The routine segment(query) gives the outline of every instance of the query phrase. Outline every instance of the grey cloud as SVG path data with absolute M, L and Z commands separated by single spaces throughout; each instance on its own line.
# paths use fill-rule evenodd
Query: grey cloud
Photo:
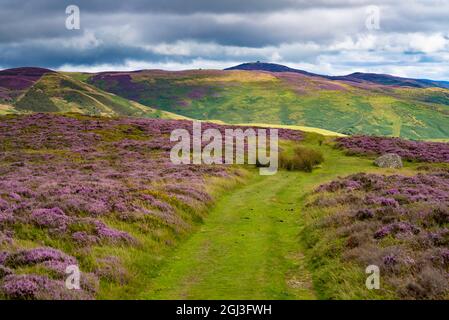
M 115 0 L 108 1 L 68 0 L 61 1 L 47 0 L 0 0 L 0 66 L 5 67 L 29 65 L 58 68 L 64 65 L 119 65 L 131 60 L 153 64 L 173 62 L 190 64 L 195 60 L 222 61 L 276 60 L 302 64 L 332 63 L 335 70 L 384 65 L 387 71 L 391 64 L 398 65 L 416 63 L 447 64 L 447 48 L 441 49 L 439 44 L 431 45 L 427 54 L 420 52 L 421 46 L 411 46 L 406 43 L 410 33 L 421 33 L 436 41 L 431 35 L 438 33 L 449 36 L 449 0 L 419 0 L 403 3 L 392 0 L 228 0 L 224 1 L 206 0 L 155 0 L 151 1 Z M 81 10 L 81 31 L 69 31 L 65 29 L 65 7 L 70 4 L 77 4 Z M 366 6 L 375 4 L 381 8 L 381 30 L 371 32 L 365 29 Z M 351 39 L 355 42 L 371 35 L 375 37 L 374 44 L 350 45 L 345 49 L 345 41 Z M 375 62 L 361 60 L 356 62 L 354 57 L 362 57 L 369 53 L 385 58 Z M 162 45 L 173 46 L 173 50 L 165 52 L 159 49 Z M 421 55 L 413 61 L 408 56 L 410 52 Z M 446 49 L 446 55 L 439 57 L 437 51 Z M 86 39 L 86 34 L 92 38 L 92 45 Z M 448 74 L 447 67 L 440 74 Z M 194 43 L 195 51 L 188 46 Z M 178 45 L 181 52 L 175 52 Z

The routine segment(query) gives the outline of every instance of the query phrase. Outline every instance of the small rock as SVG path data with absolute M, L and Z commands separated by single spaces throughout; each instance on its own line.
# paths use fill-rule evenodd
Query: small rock
M 403 166 L 402 160 L 400 156 L 397 154 L 393 153 L 389 153 L 381 156 L 377 158 L 374 162 L 375 165 L 382 168 L 402 168 Z

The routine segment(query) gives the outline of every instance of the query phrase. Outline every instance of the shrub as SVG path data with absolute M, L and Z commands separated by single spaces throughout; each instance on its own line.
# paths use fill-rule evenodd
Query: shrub
M 323 162 L 324 160 L 322 153 L 318 151 L 311 149 L 303 147 L 296 147 L 294 150 L 293 155 L 291 156 L 281 153 L 279 161 L 281 168 L 288 170 L 298 170 L 307 172 L 311 172 L 315 166 Z
M 347 266 L 336 278 L 322 289 L 324 294 L 330 298 L 337 299 L 351 297 L 378 298 L 427 299 L 439 299 L 447 297 L 449 293 L 449 230 L 447 226 L 449 219 L 449 173 L 437 171 L 413 176 L 368 174 L 361 173 L 338 179 L 318 187 L 306 204 L 304 213 L 307 219 L 302 236 L 308 246 L 310 263 L 318 282 L 327 280 L 321 275 L 326 269 L 343 261 Z M 348 280 L 350 285 L 343 290 L 337 287 L 341 278 L 351 279 L 352 267 L 362 272 L 370 263 L 381 267 L 383 288 L 376 293 L 358 291 L 359 283 Z M 317 261 L 323 261 L 321 265 L 313 264 Z M 328 250 L 333 247 L 332 256 Z
M 430 142 L 406 140 L 398 138 L 379 137 L 369 136 L 352 136 L 350 137 L 341 137 L 336 139 L 336 146 L 339 148 L 345 149 L 348 155 L 360 155 L 373 156 L 388 153 L 395 153 L 407 160 L 412 161 L 449 163 L 449 143 Z

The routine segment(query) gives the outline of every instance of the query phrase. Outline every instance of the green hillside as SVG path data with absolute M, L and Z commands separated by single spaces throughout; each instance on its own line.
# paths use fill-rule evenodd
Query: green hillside
M 29 88 L 25 88 L 18 97 L 3 102 L 0 106 L 0 113 L 54 112 L 74 112 L 88 115 L 107 116 L 127 116 L 149 118 L 169 118 L 173 119 L 182 117 L 164 111 L 151 108 L 110 93 L 106 92 L 78 80 L 77 77 L 72 77 L 67 74 L 52 72 L 44 74 L 34 83 Z
M 40 68 L 18 68 L 0 71 L 0 114 L 38 112 L 74 112 L 91 115 L 112 116 L 126 116 L 152 118 L 189 118 L 233 124 L 259 124 L 302 128 L 307 127 L 339 134 L 363 134 L 440 141 L 449 140 L 449 89 L 435 86 L 418 87 L 407 85 L 412 79 L 398 84 L 380 83 L 379 77 L 368 74 L 364 76 L 327 77 L 298 71 L 276 72 L 261 70 L 194 70 L 173 72 L 158 70 L 147 70 L 131 72 L 106 72 L 94 74 L 75 72 L 57 72 Z
M 315 127 L 346 134 L 360 133 L 387 136 L 399 136 L 411 139 L 448 139 L 449 132 L 449 90 L 435 87 L 419 88 L 378 84 L 366 81 L 354 82 L 343 80 L 333 80 L 318 76 L 287 72 L 198 70 L 174 72 L 154 70 L 149 71 L 102 73 L 83 78 L 85 81 L 101 89 L 138 102 L 144 105 L 198 119 L 211 120 L 219 120 L 229 123 L 261 123 Z

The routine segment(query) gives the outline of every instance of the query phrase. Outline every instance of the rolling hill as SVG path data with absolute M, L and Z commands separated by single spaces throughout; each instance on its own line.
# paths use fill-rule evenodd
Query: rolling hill
M 367 74 L 338 77 L 322 76 L 273 64 L 255 63 L 241 65 L 225 70 L 196 70 L 172 72 L 159 70 L 145 70 L 133 72 L 104 72 L 87 77 L 85 81 L 101 89 L 145 105 L 193 118 L 207 120 L 219 120 L 229 123 L 259 123 L 316 127 L 346 134 L 368 134 L 384 136 L 398 136 L 411 139 L 448 139 L 449 132 L 449 90 L 443 87 L 444 83 Z
M 182 118 L 167 112 L 154 109 L 115 95 L 101 90 L 78 80 L 77 77 L 40 68 L 18 68 L 5 70 L 0 72 L 0 113 L 57 112 L 74 112 L 91 115 L 112 116 L 128 116 L 148 118 Z
M 40 68 L 23 68 L 0 71 L 0 113 L 17 113 L 37 111 L 58 112 L 78 112 L 91 115 L 175 118 L 179 116 L 210 121 L 220 121 L 231 124 L 263 123 L 267 125 L 313 127 L 343 134 L 365 134 L 381 136 L 395 136 L 411 139 L 444 140 L 449 138 L 449 82 L 403 78 L 387 75 L 363 73 L 355 73 L 344 76 L 329 76 L 315 74 L 276 64 L 256 62 L 243 64 L 223 70 L 193 70 L 179 71 L 143 70 L 130 72 L 62 73 Z
M 245 63 L 232 67 L 224 69 L 227 70 L 247 70 L 258 71 L 281 72 L 289 72 L 302 74 L 310 76 L 315 76 L 331 80 L 336 80 L 360 83 L 366 82 L 369 83 L 373 83 L 383 85 L 389 85 L 407 87 L 425 88 L 434 87 L 449 89 L 449 81 L 437 81 L 425 79 L 416 79 L 399 77 L 386 74 L 365 73 L 357 72 L 343 76 L 336 76 L 320 75 L 297 69 L 296 69 L 281 65 L 272 63 L 267 63 L 257 62 L 255 63 Z

